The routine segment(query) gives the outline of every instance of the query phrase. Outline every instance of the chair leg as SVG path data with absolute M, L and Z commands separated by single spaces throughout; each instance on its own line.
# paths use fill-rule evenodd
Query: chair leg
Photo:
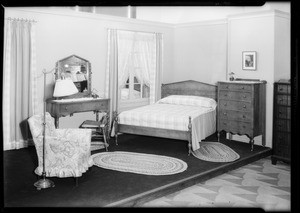
M 78 187 L 78 177 L 75 177 L 75 187 Z
M 106 128 L 104 128 L 106 127 L 102 128 L 103 138 L 104 138 L 105 148 L 107 152 L 108 150 L 107 146 L 108 146 L 106 135 Z

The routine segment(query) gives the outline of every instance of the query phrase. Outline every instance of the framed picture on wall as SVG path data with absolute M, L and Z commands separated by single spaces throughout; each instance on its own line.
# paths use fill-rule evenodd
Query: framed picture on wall
M 245 70 L 256 70 L 256 52 L 254 51 L 245 51 L 243 52 L 242 53 L 242 69 Z

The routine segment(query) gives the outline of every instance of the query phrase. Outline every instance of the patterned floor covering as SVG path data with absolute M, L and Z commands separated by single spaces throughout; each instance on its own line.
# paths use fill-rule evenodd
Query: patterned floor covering
M 290 211 L 290 166 L 278 160 L 277 165 L 272 165 L 270 157 L 268 157 L 231 171 L 216 177 L 174 193 L 143 204 L 143 207 L 226 207 L 235 207 L 250 208 L 256 207 L 264 209 L 266 211 Z

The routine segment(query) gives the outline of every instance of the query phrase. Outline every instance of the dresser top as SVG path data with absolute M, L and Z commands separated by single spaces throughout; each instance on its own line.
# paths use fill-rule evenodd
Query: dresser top
M 83 102 L 89 102 L 93 101 L 108 100 L 104 98 L 99 98 L 87 97 L 83 97 L 85 98 L 80 98 L 64 99 L 55 100 L 51 99 L 48 99 L 47 102 L 63 103 Z
M 225 83 L 240 84 L 259 84 L 266 83 L 266 81 L 232 81 L 227 80 L 223 81 L 217 81 L 221 83 Z

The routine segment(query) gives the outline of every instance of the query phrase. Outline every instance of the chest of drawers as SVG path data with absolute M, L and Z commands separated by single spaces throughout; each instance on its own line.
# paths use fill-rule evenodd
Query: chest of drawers
M 262 145 L 265 146 L 265 134 L 266 90 L 266 81 L 225 81 L 223 82 L 218 82 L 218 120 L 217 124 L 218 140 L 221 131 L 227 132 L 231 134 L 246 135 L 250 139 L 249 143 L 250 143 L 251 152 L 253 149 L 254 141 L 254 137 L 262 134 Z
M 277 160 L 281 160 L 286 162 L 290 162 L 291 154 L 291 86 L 289 82 L 284 82 L 280 81 L 274 83 L 274 91 L 273 126 L 273 132 L 272 155 L 271 160 L 272 158 L 272 164 L 276 164 Z

